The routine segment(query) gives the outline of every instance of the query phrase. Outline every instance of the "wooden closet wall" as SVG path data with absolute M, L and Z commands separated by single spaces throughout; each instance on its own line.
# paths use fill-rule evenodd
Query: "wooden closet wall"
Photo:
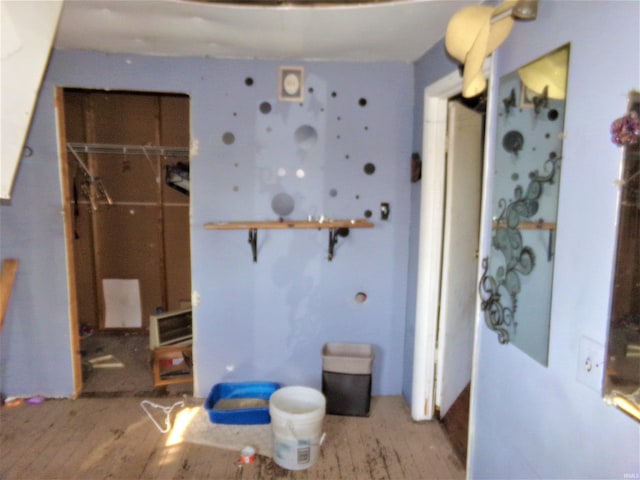
M 188 163 L 188 158 L 136 155 L 79 153 L 92 175 L 100 178 L 112 201 L 112 206 L 102 199 L 94 210 L 83 190 L 83 170 L 73 155 L 68 154 L 69 184 L 73 190 L 72 198 L 75 274 L 79 323 L 99 328 L 104 328 L 105 310 L 102 279 L 135 279 L 139 280 L 142 311 L 141 325 L 148 328 L 148 319 L 159 307 L 165 311 L 183 308 L 190 302 L 191 289 L 189 223 L 189 197 L 165 184 L 165 166 L 179 162 Z M 189 99 L 186 95 L 65 89 L 64 94 L 64 109 L 66 141 L 74 143 L 189 147 Z

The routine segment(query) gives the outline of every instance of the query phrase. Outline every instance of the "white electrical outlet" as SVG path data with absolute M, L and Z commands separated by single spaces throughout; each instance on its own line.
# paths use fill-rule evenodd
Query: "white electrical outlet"
M 582 337 L 580 341 L 578 357 L 577 374 L 577 380 L 593 390 L 600 393 L 602 389 L 602 385 L 605 361 L 604 354 L 604 349 L 603 345 L 587 337 Z

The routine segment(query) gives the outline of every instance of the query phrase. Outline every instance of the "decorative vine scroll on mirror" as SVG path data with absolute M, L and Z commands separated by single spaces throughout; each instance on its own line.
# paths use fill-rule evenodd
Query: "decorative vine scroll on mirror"
M 629 95 L 628 113 L 613 123 L 611 129 L 612 141 L 623 148 L 623 159 L 620 179 L 618 183 L 619 191 L 616 255 L 612 291 L 612 300 L 606 361 L 607 365 L 604 383 L 604 393 L 606 401 L 620 408 L 640 422 L 640 92 L 632 91 Z
M 483 275 L 480 281 L 479 292 L 486 325 L 497 334 L 499 343 L 511 343 L 543 365 L 547 365 L 553 266 L 554 261 L 557 209 L 564 128 L 565 103 L 569 54 L 568 44 L 500 78 L 498 93 L 499 106 L 496 127 L 496 144 L 494 170 L 492 243 L 490 257 L 483 259 Z

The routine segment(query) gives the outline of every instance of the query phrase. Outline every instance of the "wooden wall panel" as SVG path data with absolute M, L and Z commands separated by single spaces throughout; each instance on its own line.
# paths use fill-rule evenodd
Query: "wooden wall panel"
M 167 186 L 163 179 L 164 219 L 165 251 L 168 309 L 172 310 L 180 308 L 181 302 L 190 301 L 191 297 L 191 291 L 189 197 L 181 192 Z M 168 146 L 188 146 L 190 137 L 189 130 L 189 98 L 185 96 L 165 96 L 160 98 L 160 135 L 162 144 Z M 188 163 L 189 158 L 164 158 L 163 163 L 163 173 L 166 166 L 177 162 Z
M 172 310 L 179 309 L 181 301 L 191 301 L 191 281 L 189 219 L 188 207 L 166 206 L 164 215 L 165 221 L 165 259 L 167 275 L 167 309 Z
M 83 169 L 72 154 L 67 155 L 69 178 L 69 184 L 73 190 L 70 194 L 71 202 L 73 239 L 75 279 L 76 283 L 75 287 L 78 294 L 76 298 L 79 324 L 97 327 L 99 315 L 97 296 L 96 276 L 93 251 L 92 216 L 92 211 L 87 199 L 80 193 L 84 177 Z M 65 90 L 64 95 L 65 125 L 65 135 L 68 142 L 82 143 L 86 141 L 86 126 L 85 117 L 88 106 L 88 99 L 85 92 L 76 90 Z M 88 164 L 86 155 L 80 155 L 82 161 Z
M 138 279 L 140 283 L 142 311 L 143 315 L 142 322 L 143 326 L 148 326 L 148 317 L 159 307 L 164 308 L 164 298 L 163 283 L 164 271 L 162 261 L 163 253 L 160 232 L 159 213 L 160 209 L 156 207 L 136 207 L 128 205 L 114 205 L 96 212 L 96 229 L 101 237 L 96 242 L 97 254 L 100 264 L 100 278 Z
M 159 103 L 156 95 L 129 94 L 128 93 L 93 93 L 90 97 L 90 106 L 92 119 L 89 138 L 91 143 L 99 143 L 133 145 L 157 145 L 159 141 Z M 158 198 L 158 183 L 159 167 L 157 158 L 134 155 L 101 155 L 95 157 L 92 166 L 95 175 L 101 178 L 104 185 L 114 202 L 156 202 Z

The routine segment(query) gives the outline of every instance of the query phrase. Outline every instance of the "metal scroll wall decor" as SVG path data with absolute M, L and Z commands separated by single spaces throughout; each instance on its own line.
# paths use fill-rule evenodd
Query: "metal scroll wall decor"
M 492 242 L 490 255 L 482 261 L 483 273 L 478 287 L 486 325 L 497 334 L 499 343 L 515 345 L 543 365 L 547 364 L 553 267 L 559 182 L 561 162 L 569 46 L 567 45 L 501 78 L 500 83 L 494 175 Z

